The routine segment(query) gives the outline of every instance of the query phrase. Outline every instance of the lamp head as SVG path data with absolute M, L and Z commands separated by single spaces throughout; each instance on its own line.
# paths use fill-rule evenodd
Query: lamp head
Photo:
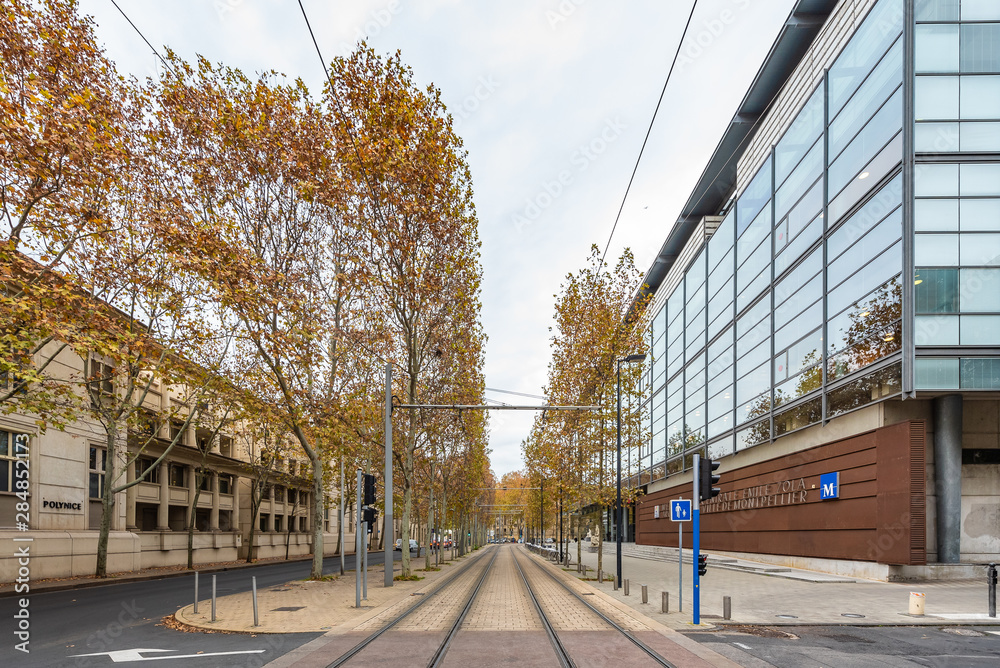
M 623 359 L 626 363 L 639 362 L 643 361 L 647 356 L 644 354 L 632 354 Z

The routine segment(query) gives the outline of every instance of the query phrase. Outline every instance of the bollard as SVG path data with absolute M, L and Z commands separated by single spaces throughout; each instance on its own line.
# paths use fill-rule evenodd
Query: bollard
M 625 596 L 629 596 L 629 579 L 624 579 L 624 594 Z
M 648 603 L 648 594 L 647 585 L 643 584 L 641 587 L 641 601 L 644 605 Z
M 987 570 L 988 582 L 988 611 L 989 617 L 994 618 L 996 617 L 996 592 L 998 577 L 996 563 L 990 563 Z
M 214 622 L 216 621 L 216 576 L 214 573 L 212 576 L 212 592 L 211 615 L 211 621 Z
M 603 584 L 603 570 L 598 568 L 597 573 L 597 579 L 599 584 Z
M 669 592 L 663 591 L 661 597 L 661 612 L 665 614 L 669 613 Z
M 909 600 L 909 614 L 916 616 L 923 616 L 925 607 L 925 593 L 911 592 Z
M 723 596 L 723 619 L 727 620 L 731 620 L 731 596 Z
M 617 575 L 613 575 L 612 577 L 613 583 L 613 588 L 616 592 L 619 588 L 619 583 Z
M 582 568 L 583 568 L 583 578 L 585 579 L 587 578 L 588 568 L 585 564 Z
M 576 569 L 578 573 L 582 572 L 582 569 L 583 565 L 579 563 L 578 563 Z
M 194 614 L 198 612 L 199 576 L 198 572 L 196 570 L 194 574 L 195 576 L 195 597 L 193 610 Z
M 258 609 L 257 589 L 256 582 L 256 577 L 252 575 L 252 585 L 253 605 L 253 609 L 254 621 L 253 626 L 255 627 L 259 626 Z

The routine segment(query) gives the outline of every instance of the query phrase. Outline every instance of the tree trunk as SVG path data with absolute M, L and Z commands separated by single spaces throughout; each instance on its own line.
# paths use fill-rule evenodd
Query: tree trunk
M 301 494 L 301 490 L 296 490 L 296 500 L 293 505 L 292 512 L 289 518 L 288 526 L 286 528 L 286 552 L 285 556 L 286 562 L 289 558 L 290 548 L 290 535 L 292 530 L 292 526 L 296 519 L 295 513 L 296 513 L 298 505 L 298 495 Z
M 251 491 L 251 515 L 248 533 L 248 547 L 246 563 L 253 563 L 254 559 L 254 543 L 255 531 L 259 513 L 261 499 L 257 497 L 258 492 L 252 486 Z
M 117 453 L 117 426 L 114 422 L 107 430 L 107 452 L 105 469 L 104 486 L 102 497 L 102 515 L 97 550 L 96 577 L 103 578 L 107 577 L 107 556 L 112 515 L 114 507 L 114 497 L 111 491 L 113 487 L 115 464 Z
M 313 482 L 313 502 L 312 506 L 313 536 L 312 546 L 313 556 L 311 568 L 310 579 L 317 580 L 323 578 L 323 562 L 324 554 L 323 531 L 323 515 L 324 497 L 322 464 L 319 460 L 318 451 L 314 450 L 310 459 L 312 464 Z
M 195 474 L 195 489 L 189 513 L 187 532 L 187 569 L 194 569 L 193 560 L 193 537 L 195 528 L 197 507 L 200 496 L 202 479 L 204 475 L 200 470 L 196 469 Z

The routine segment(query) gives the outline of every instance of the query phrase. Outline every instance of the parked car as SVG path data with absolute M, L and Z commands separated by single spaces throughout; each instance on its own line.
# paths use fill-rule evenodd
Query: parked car
M 419 546 L 418 542 L 414 539 L 409 539 L 409 547 L 410 551 L 419 551 Z M 394 545 L 394 550 L 401 550 L 401 538 L 397 538 Z

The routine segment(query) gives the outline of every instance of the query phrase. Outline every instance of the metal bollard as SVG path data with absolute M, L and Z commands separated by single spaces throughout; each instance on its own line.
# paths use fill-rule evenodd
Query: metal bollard
M 648 603 L 648 594 L 647 585 L 643 584 L 641 587 L 641 600 L 643 604 Z
M 669 613 L 669 592 L 663 591 L 661 597 L 661 612 L 665 614 Z
M 629 596 L 629 579 L 624 579 L 624 594 L 625 596 Z
M 731 620 L 731 596 L 723 596 L 723 619 L 727 620 Z
M 214 573 L 212 576 L 212 592 L 211 615 L 211 621 L 214 622 L 216 621 L 216 576 Z
M 253 611 L 254 621 L 253 626 L 255 627 L 259 626 L 258 609 L 257 589 L 256 582 L 256 577 L 252 575 L 252 585 L 253 607 Z
M 995 563 L 990 563 L 987 570 L 988 582 L 988 611 L 989 617 L 994 618 L 996 617 L 996 592 L 998 577 L 997 568 Z
M 616 592 L 619 588 L 619 583 L 617 575 L 613 575 L 612 577 L 613 581 L 613 588 Z
M 585 564 L 582 568 L 583 568 L 583 578 L 585 579 L 587 578 L 588 568 Z
M 195 597 L 193 610 L 194 614 L 198 612 L 199 585 L 199 575 L 196 570 L 194 574 L 195 576 Z

